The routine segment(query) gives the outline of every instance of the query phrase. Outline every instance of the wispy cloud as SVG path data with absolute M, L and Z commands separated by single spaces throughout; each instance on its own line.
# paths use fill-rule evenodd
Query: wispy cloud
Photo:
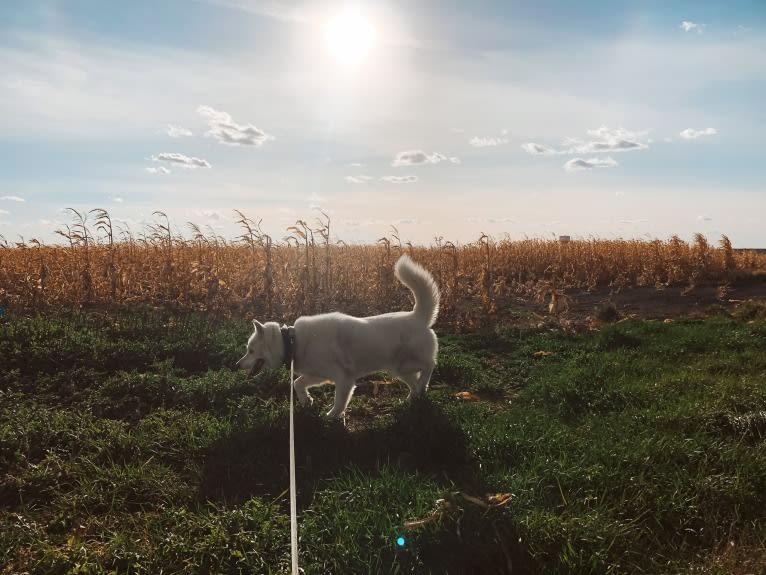
M 345 176 L 344 180 L 349 183 L 356 184 L 363 184 L 373 179 L 371 176 L 363 175 L 358 175 L 356 176 Z
M 469 217 L 465 220 L 470 223 L 485 223 L 496 224 L 517 223 L 514 219 L 506 217 L 500 218 L 489 217 L 489 218 Z
M 624 219 L 618 220 L 617 224 L 630 225 L 636 225 L 644 223 L 648 223 L 648 219 L 639 218 L 637 219 Z
M 150 157 L 154 161 L 165 162 L 174 165 L 179 165 L 188 168 L 211 168 L 211 164 L 206 160 L 194 157 L 190 157 L 183 154 L 166 152 Z
M 313 210 L 317 210 L 322 209 L 326 202 L 326 198 L 322 197 L 317 192 L 313 192 L 308 198 L 309 204 L 309 209 Z
M 233 120 L 230 114 L 225 112 L 216 110 L 212 107 L 203 105 L 197 108 L 197 112 L 206 117 L 207 117 L 209 129 L 206 133 L 206 136 L 215 138 L 220 142 L 229 145 L 240 145 L 260 147 L 264 142 L 275 139 L 274 137 L 251 124 L 240 125 Z
M 195 0 L 204 3 L 219 6 L 281 21 L 305 23 L 311 20 L 307 12 L 298 4 L 276 0 Z
M 460 164 L 460 159 L 456 157 L 448 157 L 440 153 L 436 152 L 429 154 L 421 150 L 406 150 L 398 153 L 390 165 L 395 167 L 406 166 L 413 166 L 429 164 L 437 164 L 445 161 L 455 164 Z
M 605 168 L 617 166 L 617 162 L 610 157 L 605 158 L 589 158 L 591 159 L 574 158 L 566 162 L 562 167 L 567 171 L 572 172 L 590 170 L 594 168 Z
M 147 167 L 146 166 L 145 171 L 151 174 L 167 174 L 171 173 L 171 170 L 163 166 L 158 166 L 160 167 Z
M 634 151 L 648 148 L 648 141 L 644 140 L 645 132 L 632 132 L 621 127 L 613 128 L 603 126 L 587 131 L 591 139 L 575 138 L 571 137 L 563 140 L 563 148 L 558 150 L 533 142 L 524 143 L 520 147 L 532 155 L 553 155 L 605 153 Z
M 384 181 L 395 184 L 400 184 L 413 183 L 418 181 L 418 177 L 413 175 L 399 176 L 391 176 L 384 176 L 380 178 L 383 182 Z
M 393 225 L 417 225 L 427 223 L 426 221 L 414 218 L 402 218 L 392 221 Z
M 472 137 L 468 142 L 471 146 L 479 148 L 486 147 L 494 147 L 506 144 L 510 141 L 506 138 L 502 137 Z
M 712 221 L 713 218 L 711 216 L 704 214 L 700 214 L 702 215 L 698 215 L 696 218 L 697 221 L 703 221 L 708 222 Z
M 12 195 L 3 195 L 5 196 L 0 196 L 0 201 L 10 201 L 21 202 L 25 202 L 26 200 L 18 196 Z
M 166 126 L 159 130 L 159 133 L 162 133 L 172 138 L 189 137 L 194 134 L 188 129 L 182 126 L 172 124 L 168 123 Z
M 10 211 L 2 209 L 0 209 L 0 215 L 10 215 L 11 213 Z
M 705 129 L 697 130 L 692 128 L 688 128 L 680 132 L 679 136 L 684 139 L 696 139 L 704 136 L 708 136 L 717 135 L 718 131 L 714 128 L 710 127 Z
M 694 31 L 698 34 L 702 34 L 705 24 L 700 24 L 689 21 L 682 21 L 681 25 L 678 27 L 687 32 L 691 32 Z
M 561 153 L 553 149 L 547 147 L 540 144 L 529 142 L 521 145 L 521 148 L 530 154 L 535 155 L 553 155 Z

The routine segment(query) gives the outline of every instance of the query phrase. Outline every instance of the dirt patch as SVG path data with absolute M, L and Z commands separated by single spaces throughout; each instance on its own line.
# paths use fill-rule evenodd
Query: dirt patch
M 692 288 L 684 288 L 672 287 L 663 289 L 638 287 L 617 291 L 605 288 L 592 291 L 574 290 L 566 291 L 566 304 L 559 316 L 580 322 L 595 315 L 598 309 L 608 305 L 613 305 L 620 317 L 634 316 L 644 319 L 659 319 L 687 317 L 705 317 L 721 311 L 731 313 L 748 301 L 766 303 L 766 282 L 749 282 L 738 285 L 724 287 L 711 285 Z M 530 302 L 521 305 L 528 310 L 537 313 L 547 313 L 547 306 Z

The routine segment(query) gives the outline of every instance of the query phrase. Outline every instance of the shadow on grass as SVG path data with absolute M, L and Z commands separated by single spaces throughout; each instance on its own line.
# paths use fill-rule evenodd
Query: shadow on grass
M 392 418 L 366 429 L 352 432 L 344 428 L 341 422 L 327 419 L 314 409 L 298 408 L 295 414 L 296 477 L 299 493 L 299 505 L 309 505 L 319 482 L 336 476 L 352 466 L 370 472 L 384 466 L 424 475 L 440 483 L 473 490 L 482 489 L 477 467 L 470 461 L 465 434 L 438 406 L 426 398 L 415 403 L 397 408 Z M 218 501 L 228 504 L 238 504 L 254 496 L 278 498 L 287 488 L 289 477 L 289 415 L 286 411 L 237 427 L 230 435 L 213 444 L 206 455 L 200 493 L 201 499 Z
M 419 573 L 529 573 L 529 558 L 521 546 L 515 522 L 505 508 L 488 509 L 463 500 L 456 492 L 482 496 L 487 490 L 478 466 L 469 454 L 467 437 L 458 424 L 436 403 L 424 399 L 397 408 L 392 416 L 366 429 L 349 432 L 339 421 L 329 420 L 313 409 L 297 409 L 295 419 L 298 506 L 302 513 L 308 510 L 321 514 L 316 520 L 324 527 L 313 530 L 325 534 L 315 543 L 317 556 L 313 560 L 348 566 L 351 559 L 338 551 L 338 537 L 347 531 L 357 535 L 344 535 L 344 549 L 354 549 L 354 559 L 363 562 L 374 557 L 382 572 Z M 287 507 L 288 468 L 288 415 L 286 411 L 241 427 L 211 446 L 206 457 L 200 495 L 203 500 L 214 500 L 227 505 L 238 505 L 252 497 L 279 500 Z M 369 507 L 417 500 L 432 490 L 434 484 L 444 487 L 443 495 L 456 502 L 439 522 L 412 534 L 416 546 L 401 549 L 379 542 L 382 523 L 403 521 L 404 517 L 392 509 L 377 512 Z M 391 477 L 417 477 L 402 493 Z M 391 493 L 383 500 L 370 494 L 377 489 Z M 422 493 L 412 485 L 422 485 Z

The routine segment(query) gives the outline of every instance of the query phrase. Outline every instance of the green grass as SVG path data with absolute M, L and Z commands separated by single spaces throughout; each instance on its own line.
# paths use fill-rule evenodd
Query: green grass
M 315 407 L 296 409 L 297 468 L 301 563 L 306 573 L 451 573 L 650 574 L 763 572 L 766 566 L 766 321 L 759 315 L 670 322 L 630 320 L 584 335 L 512 325 L 491 332 L 441 337 L 439 362 L 427 399 L 406 405 L 406 385 L 386 385 L 375 395 L 371 381 L 361 383 L 352 401 L 348 428 L 321 415 L 332 401 L 332 387 L 317 390 Z M 109 315 L 72 314 L 28 319 L 4 315 L 0 328 L 0 573 L 289 573 L 288 440 L 288 375 L 282 370 L 251 378 L 230 369 L 244 348 L 250 324 L 143 310 Z M 487 508 L 465 499 L 511 492 L 507 505 Z M 441 498 L 447 502 L 430 522 L 408 532 L 404 523 L 430 517 Z M 472 391 L 481 401 L 468 403 L 454 398 L 458 391 Z

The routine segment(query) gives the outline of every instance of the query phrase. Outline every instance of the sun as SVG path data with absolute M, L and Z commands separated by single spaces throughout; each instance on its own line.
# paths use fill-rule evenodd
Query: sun
M 366 18 L 357 12 L 349 11 L 339 13 L 326 22 L 325 29 L 325 40 L 328 51 L 337 63 L 344 66 L 356 66 L 366 59 L 374 44 L 376 33 L 374 28 Z

